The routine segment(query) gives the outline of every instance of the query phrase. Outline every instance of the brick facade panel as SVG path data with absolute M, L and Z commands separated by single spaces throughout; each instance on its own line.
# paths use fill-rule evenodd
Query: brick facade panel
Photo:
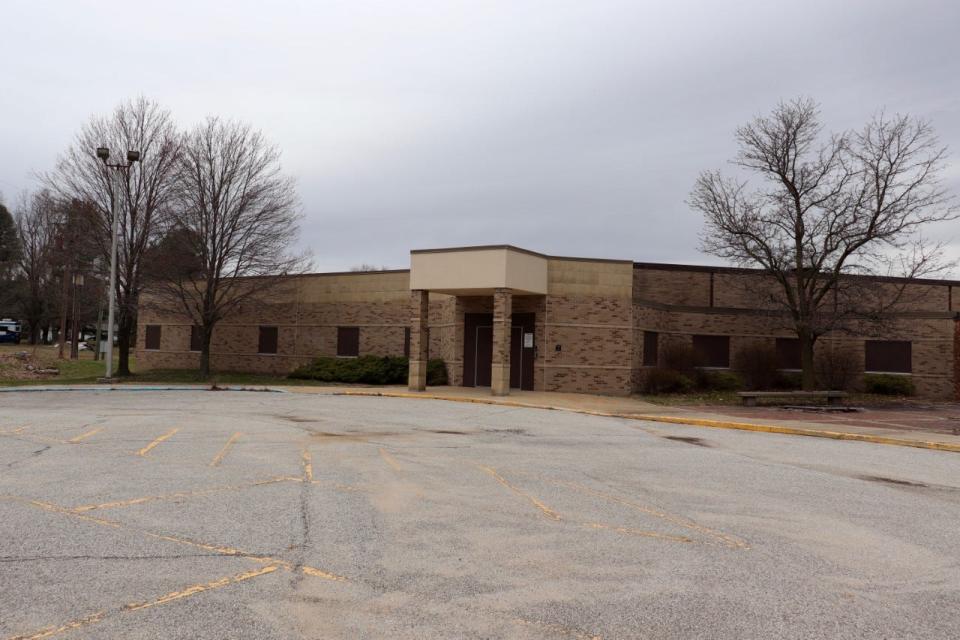
M 545 365 L 605 366 L 629 366 L 632 358 L 633 330 L 617 328 L 549 326 L 546 329 L 549 346 L 546 350 Z M 559 344 L 562 350 L 557 352 L 555 348 Z
M 691 306 L 710 306 L 710 274 L 705 272 L 689 272 L 638 268 L 634 270 L 633 291 L 634 298 L 665 304 Z
M 573 324 L 632 325 L 632 317 L 633 305 L 630 299 L 605 298 L 589 296 L 576 297 L 551 295 L 546 297 L 546 309 L 547 321 L 551 324 Z

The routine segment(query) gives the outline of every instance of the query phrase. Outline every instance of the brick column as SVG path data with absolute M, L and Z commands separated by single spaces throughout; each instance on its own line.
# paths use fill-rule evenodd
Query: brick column
M 414 391 L 422 391 L 426 390 L 427 366 L 429 358 L 429 335 L 428 330 L 429 308 L 429 292 L 425 290 L 412 290 L 411 295 L 411 313 L 409 379 L 409 390 Z
M 960 314 L 954 318 L 954 333 L 953 356 L 953 370 L 954 400 L 960 400 Z
M 510 394 L 510 351 L 512 308 L 512 294 L 510 289 L 498 288 L 494 293 L 493 334 L 491 389 L 493 395 L 502 396 Z

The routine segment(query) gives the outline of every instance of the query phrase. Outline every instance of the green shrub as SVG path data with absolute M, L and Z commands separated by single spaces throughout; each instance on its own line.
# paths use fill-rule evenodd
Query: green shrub
M 743 382 L 737 374 L 731 371 L 706 370 L 700 369 L 697 373 L 696 385 L 699 389 L 711 391 L 735 391 L 743 388 Z
M 788 371 L 778 371 L 775 377 L 774 388 L 778 390 L 797 390 L 802 388 L 802 375 L 800 372 Z
M 882 395 L 901 396 L 912 396 L 916 392 L 912 378 L 908 376 L 899 375 L 877 374 L 866 374 L 864 377 L 864 385 L 866 392 Z
M 642 387 L 643 391 L 650 394 L 673 393 L 686 393 L 692 390 L 694 386 L 693 380 L 689 377 L 677 371 L 666 368 L 655 368 L 646 372 Z
M 776 384 L 778 375 L 778 365 L 776 351 L 770 343 L 750 343 L 742 347 L 734 354 L 733 363 L 733 368 L 740 377 L 745 388 L 752 391 L 772 389 Z
M 697 356 L 691 345 L 687 343 L 675 342 L 667 342 L 660 351 L 660 361 L 662 369 L 671 371 L 682 374 L 687 377 L 692 379 L 695 374 Z
M 826 345 L 823 349 L 817 352 L 814 361 L 814 368 L 818 387 L 827 390 L 849 390 L 853 385 L 857 377 L 862 371 L 862 361 L 853 350 L 837 345 Z
M 445 362 L 441 359 L 432 359 L 428 361 L 427 372 L 427 386 L 443 386 L 448 384 L 448 376 Z
M 321 357 L 306 365 L 301 366 L 290 374 L 288 378 L 314 380 L 324 382 L 340 382 L 354 384 L 387 385 L 392 384 L 404 384 L 408 381 L 409 361 L 407 357 L 388 356 L 384 357 L 368 355 L 356 358 Z M 447 384 L 447 373 L 444 361 L 440 359 L 429 360 L 427 372 L 427 384 L 435 386 Z

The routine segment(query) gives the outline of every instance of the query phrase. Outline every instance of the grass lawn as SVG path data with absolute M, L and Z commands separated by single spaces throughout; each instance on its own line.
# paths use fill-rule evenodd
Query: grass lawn
M 703 391 L 684 394 L 642 394 L 635 397 L 643 401 L 662 406 L 742 406 L 742 401 L 735 391 Z M 890 408 L 903 408 L 928 406 L 939 402 L 927 399 L 903 396 L 892 396 L 852 392 L 844 399 L 843 404 L 851 407 Z M 804 405 L 817 406 L 826 405 L 822 400 L 800 398 L 788 401 L 790 405 L 800 406 Z M 782 406 L 787 402 L 782 398 L 758 402 L 758 406 Z
M 67 384 L 93 384 L 105 374 L 105 361 L 94 361 L 92 351 L 81 351 L 77 360 L 58 360 L 56 347 L 43 345 L 33 346 L 25 344 L 0 344 L 0 386 L 13 386 Z M 289 379 L 285 377 L 260 374 L 230 373 L 214 373 L 209 380 L 201 379 L 196 370 L 154 370 L 136 374 L 136 358 L 131 356 L 130 365 L 135 374 L 118 380 L 123 383 L 206 384 L 213 383 L 235 385 L 284 385 L 323 386 L 329 383 L 306 380 Z M 31 363 L 37 368 L 59 368 L 59 375 L 50 375 L 23 377 L 23 361 L 9 358 L 18 352 L 27 352 L 31 357 Z

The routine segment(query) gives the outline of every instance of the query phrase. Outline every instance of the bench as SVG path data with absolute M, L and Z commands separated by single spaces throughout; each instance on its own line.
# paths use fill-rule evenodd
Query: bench
M 743 406 L 756 406 L 759 399 L 825 399 L 828 406 L 836 406 L 841 404 L 841 400 L 847 396 L 847 392 L 839 391 L 751 391 L 749 392 L 738 392 L 737 394 L 742 400 Z

